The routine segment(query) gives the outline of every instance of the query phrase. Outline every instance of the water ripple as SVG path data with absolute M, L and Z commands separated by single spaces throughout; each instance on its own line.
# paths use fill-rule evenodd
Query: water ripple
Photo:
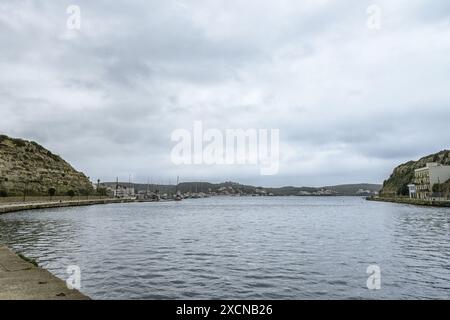
M 0 242 L 37 259 L 39 263 L 61 278 L 65 278 L 67 265 L 79 265 L 82 271 L 82 291 L 92 297 L 100 299 L 335 299 L 448 299 L 450 290 L 450 239 L 449 234 L 450 210 L 443 208 L 423 208 L 396 204 L 367 202 L 359 198 L 303 198 L 290 197 L 286 198 L 219 198 L 188 200 L 178 203 L 121 204 L 73 208 L 66 208 L 7 214 L 0 217 Z M 382 273 L 382 290 L 371 291 L 366 288 L 366 268 L 372 264 L 380 265 Z

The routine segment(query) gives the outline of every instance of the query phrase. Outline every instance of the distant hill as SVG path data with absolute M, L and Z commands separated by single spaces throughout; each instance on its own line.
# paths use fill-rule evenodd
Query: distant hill
M 340 195 L 361 195 L 373 193 L 376 193 L 380 191 L 382 187 L 382 185 L 378 184 L 372 184 L 362 183 L 360 184 L 348 184 L 324 187 L 325 189 L 329 189 L 335 191 Z
M 382 186 L 375 184 L 355 184 L 341 185 L 317 188 L 315 187 L 296 187 L 290 186 L 275 188 L 257 186 L 245 185 L 234 182 L 225 182 L 216 184 L 205 182 L 183 182 L 178 185 L 178 190 L 183 193 L 191 192 L 192 193 L 202 192 L 207 193 L 209 192 L 223 194 L 271 194 L 275 196 L 311 196 L 315 195 L 326 196 L 349 196 L 370 195 L 379 191 Z M 149 191 L 158 190 L 163 193 L 174 193 L 177 189 L 176 185 L 132 184 L 136 191 L 144 191 L 148 189 Z M 117 184 L 114 182 L 102 183 L 102 186 L 113 188 Z M 130 187 L 129 183 L 120 182 L 120 185 Z
M 414 170 L 420 168 L 425 167 L 426 163 L 432 162 L 436 162 L 445 165 L 450 165 L 450 150 L 444 150 L 437 153 L 429 155 L 420 159 L 417 161 L 410 161 L 406 163 L 402 164 L 395 168 L 393 172 L 389 178 L 384 182 L 382 190 L 380 192 L 380 196 L 407 195 L 409 191 L 407 185 L 414 181 Z
M 64 195 L 70 190 L 82 194 L 87 193 L 92 191 L 92 185 L 87 177 L 82 173 L 77 171 L 59 156 L 54 154 L 37 143 L 20 139 L 15 139 L 4 135 L 0 135 L 0 196 L 12 196 L 23 195 L 25 188 L 28 195 L 47 195 L 50 188 L 56 188 L 56 194 Z

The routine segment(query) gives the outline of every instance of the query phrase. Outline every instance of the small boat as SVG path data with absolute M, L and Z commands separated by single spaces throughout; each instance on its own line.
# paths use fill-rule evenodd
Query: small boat
M 183 199 L 182 195 L 181 194 L 181 193 L 178 188 L 179 186 L 179 175 L 177 178 L 176 193 L 174 197 L 174 200 L 177 201 L 182 201 Z
M 178 193 L 177 193 L 174 198 L 175 201 L 182 201 L 183 199 L 182 195 Z

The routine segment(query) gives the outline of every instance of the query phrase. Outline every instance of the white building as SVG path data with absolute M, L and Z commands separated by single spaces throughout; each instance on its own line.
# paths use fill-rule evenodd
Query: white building
M 417 196 L 417 188 L 415 184 L 410 184 L 408 185 L 409 191 L 409 197 L 412 198 L 416 198 Z
M 120 185 L 117 185 L 115 189 L 113 190 L 114 194 L 114 197 L 119 198 L 134 197 L 135 195 L 135 191 L 133 187 L 128 187 Z
M 415 170 L 415 182 L 417 198 L 422 199 L 427 199 L 432 196 L 433 190 L 433 185 L 443 183 L 450 179 L 450 166 L 446 166 L 436 163 L 427 163 L 425 167 Z

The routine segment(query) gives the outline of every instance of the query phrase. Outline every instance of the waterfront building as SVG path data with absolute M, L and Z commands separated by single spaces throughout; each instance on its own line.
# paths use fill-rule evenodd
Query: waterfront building
M 425 167 L 415 170 L 415 177 L 416 197 L 419 199 L 428 199 L 432 197 L 433 191 L 433 185 L 443 183 L 450 179 L 450 166 L 446 166 L 436 163 L 427 163 Z
M 410 184 L 408 185 L 409 193 L 409 197 L 412 198 L 416 198 L 417 196 L 417 188 L 415 184 Z
M 114 197 L 119 198 L 134 197 L 135 195 L 135 191 L 133 187 L 130 187 L 119 185 L 118 184 L 114 190 Z

